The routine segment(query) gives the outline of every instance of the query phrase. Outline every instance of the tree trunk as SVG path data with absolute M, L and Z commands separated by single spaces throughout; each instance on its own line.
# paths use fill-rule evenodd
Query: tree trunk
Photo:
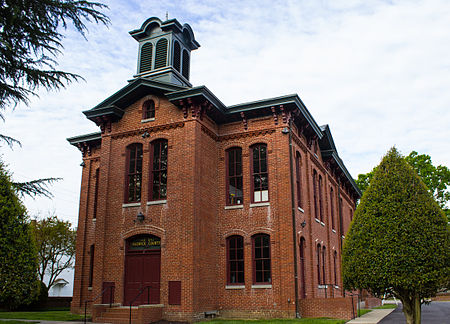
M 417 295 L 413 296 L 415 297 L 409 298 L 401 298 L 401 299 L 403 306 L 403 311 L 406 319 L 406 323 L 409 324 L 421 324 L 421 304 L 420 297 Z
M 421 300 L 419 296 L 417 294 L 414 299 L 414 317 L 415 321 L 414 324 L 421 324 Z

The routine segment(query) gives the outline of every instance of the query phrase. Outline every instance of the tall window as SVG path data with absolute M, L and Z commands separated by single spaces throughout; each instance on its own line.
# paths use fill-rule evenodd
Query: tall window
M 182 75 L 187 79 L 189 79 L 189 68 L 190 70 L 189 63 L 189 55 L 187 50 L 183 50 L 182 55 Z
M 99 180 L 99 168 L 97 168 L 95 172 L 95 181 L 94 198 L 93 215 L 93 219 L 96 219 L 97 214 L 98 198 Z
M 140 64 L 139 74 L 144 72 L 149 71 L 152 69 L 152 57 L 153 47 L 152 43 L 148 42 L 141 47 Z
M 174 43 L 174 50 L 173 55 L 174 53 L 173 60 L 173 65 L 175 69 L 179 72 L 180 72 L 181 62 L 181 49 L 180 45 L 176 40 Z
M 94 259 L 95 247 L 93 243 L 90 247 L 90 255 L 89 272 L 88 283 L 88 287 L 92 287 L 93 281 L 93 277 Z
M 333 257 L 334 261 L 334 285 L 337 286 L 337 251 L 334 251 Z
M 268 191 L 268 181 L 267 158 L 267 146 L 264 144 L 256 144 L 251 148 L 252 154 L 252 198 L 253 202 L 264 202 L 269 200 Z
M 335 223 L 334 206 L 334 191 L 332 187 L 330 187 L 330 199 L 331 217 L 332 229 L 335 229 Z
M 167 65 L 167 56 L 168 42 L 166 38 L 162 38 L 157 42 L 156 47 L 155 60 L 155 64 L 154 68 L 156 69 L 164 67 Z
M 270 244 L 270 236 L 265 234 L 257 234 L 252 237 L 253 249 L 253 282 L 256 284 L 271 284 L 271 267 Z
M 243 237 L 236 235 L 227 238 L 227 284 L 244 284 L 244 250 Z
M 242 149 L 238 147 L 228 149 L 226 152 L 227 166 L 227 205 L 241 205 L 243 202 L 243 186 L 242 163 Z
M 142 120 L 154 118 L 155 116 L 155 104 L 153 100 L 147 100 L 143 103 L 142 110 Z
M 322 249 L 322 284 L 326 285 L 326 250 L 325 245 Z
M 142 144 L 135 143 L 137 144 L 132 144 L 127 147 L 127 169 L 126 188 L 127 188 L 125 200 L 127 202 L 140 202 L 141 198 L 141 192 L 142 170 Z
M 339 235 L 344 235 L 343 217 L 342 212 L 342 206 L 343 202 L 341 196 L 339 199 L 339 231 L 340 231 Z
M 318 219 L 319 219 L 318 203 L 317 190 L 317 173 L 315 169 L 313 172 L 313 192 L 314 208 L 315 218 Z
M 301 156 L 299 152 L 297 152 L 296 155 L 296 177 L 297 197 L 297 206 L 301 208 L 302 208 L 302 204 L 301 185 Z
M 166 199 L 167 195 L 167 171 L 168 149 L 168 142 L 164 139 L 159 140 L 151 142 L 150 163 L 151 168 L 150 181 L 150 185 L 149 194 L 151 194 L 148 200 L 157 200 Z
M 306 283 L 305 264 L 305 239 L 302 237 L 300 240 L 300 268 L 301 274 L 300 272 L 301 280 L 301 298 L 306 298 Z
M 352 222 L 353 218 L 353 211 L 354 210 L 350 209 L 350 219 Z
M 319 207 L 320 221 L 323 222 L 323 186 L 322 176 L 320 174 L 319 177 L 318 188 L 319 194 Z
M 321 266 L 320 268 L 321 261 L 320 263 L 321 255 L 321 247 L 319 243 L 317 246 L 316 252 L 317 270 L 318 285 L 322 284 L 321 283 Z

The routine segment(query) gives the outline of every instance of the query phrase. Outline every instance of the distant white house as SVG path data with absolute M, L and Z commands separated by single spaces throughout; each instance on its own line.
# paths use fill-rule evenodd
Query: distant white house
M 69 297 L 73 296 L 73 286 L 74 270 L 72 269 L 68 269 L 64 271 L 63 271 L 56 281 L 54 285 L 49 289 L 49 296 L 52 297 Z M 48 279 L 44 277 L 44 283 L 46 283 Z

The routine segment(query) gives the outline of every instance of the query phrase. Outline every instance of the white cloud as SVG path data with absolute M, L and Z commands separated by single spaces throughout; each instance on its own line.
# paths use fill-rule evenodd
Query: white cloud
M 59 58 L 61 68 L 82 75 L 86 80 L 58 92 L 42 93 L 40 99 L 33 99 L 30 108 L 19 107 L 8 115 L 2 131 L 23 141 L 24 148 L 12 152 L 2 149 L 5 158 L 17 178 L 29 179 L 49 176 L 64 177 L 64 181 L 54 186 L 55 200 L 38 199 L 34 202 L 27 199 L 26 204 L 31 211 L 51 209 L 75 223 L 77 219 L 81 154 L 65 141 L 66 137 L 96 131 L 97 127 L 80 113 L 91 108 L 126 84 L 136 71 L 137 42 L 128 35 L 128 31 L 138 28 L 148 17 L 157 16 L 164 20 L 167 10 L 170 17 L 191 25 L 202 48 L 192 53 L 191 80 L 194 85 L 207 85 L 226 105 L 294 93 L 298 93 L 318 123 L 329 123 L 340 154 L 353 176 L 371 170 L 391 146 L 395 145 L 406 155 L 412 150 L 430 154 L 436 164 L 449 164 L 450 115 L 448 108 L 450 100 L 450 35 L 448 24 L 450 2 L 443 0 L 405 1 L 261 1 L 122 1 L 107 1 L 112 24 L 108 27 L 91 25 L 86 41 L 70 28 L 64 43 L 64 55 Z

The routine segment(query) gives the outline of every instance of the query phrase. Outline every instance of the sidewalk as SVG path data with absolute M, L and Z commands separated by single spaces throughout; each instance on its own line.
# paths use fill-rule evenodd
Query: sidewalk
M 373 309 L 371 312 L 367 313 L 362 316 L 349 321 L 345 324 L 375 324 L 382 320 L 385 317 L 391 313 L 395 309 Z

